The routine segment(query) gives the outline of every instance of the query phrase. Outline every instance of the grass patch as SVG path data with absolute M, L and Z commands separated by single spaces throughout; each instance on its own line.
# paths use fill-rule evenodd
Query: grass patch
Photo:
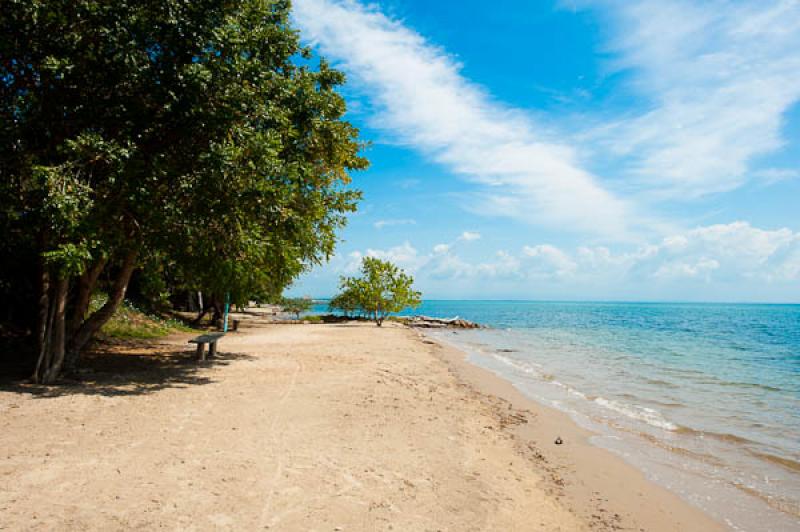
M 123 339 L 156 339 L 177 332 L 190 332 L 194 330 L 178 320 L 164 318 L 146 313 L 138 309 L 128 301 L 124 301 L 109 321 L 100 329 L 100 335 L 108 338 Z M 105 304 L 106 296 L 101 294 L 93 297 L 90 306 L 92 312 Z

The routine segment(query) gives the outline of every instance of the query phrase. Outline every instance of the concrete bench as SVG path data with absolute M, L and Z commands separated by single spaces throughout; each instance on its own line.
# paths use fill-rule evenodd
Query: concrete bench
M 205 344 L 209 343 L 208 357 L 215 357 L 217 350 L 217 343 L 219 339 L 223 337 L 225 333 L 208 333 L 189 340 L 189 343 L 197 344 L 197 359 L 201 361 L 206 361 Z

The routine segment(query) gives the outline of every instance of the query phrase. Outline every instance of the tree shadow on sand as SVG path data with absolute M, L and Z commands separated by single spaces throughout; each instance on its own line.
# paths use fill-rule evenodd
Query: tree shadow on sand
M 75 374 L 61 380 L 55 385 L 39 385 L 19 380 L 0 379 L 0 391 L 21 393 L 38 398 L 51 398 L 72 395 L 130 396 L 151 394 L 169 388 L 184 388 L 216 382 L 206 370 L 211 367 L 228 365 L 237 360 L 249 360 L 255 358 L 251 354 L 218 352 L 216 356 L 204 362 L 197 361 L 194 349 L 190 351 L 171 345 L 142 344 L 126 344 L 124 350 L 103 350 L 86 353 L 82 358 L 80 367 Z

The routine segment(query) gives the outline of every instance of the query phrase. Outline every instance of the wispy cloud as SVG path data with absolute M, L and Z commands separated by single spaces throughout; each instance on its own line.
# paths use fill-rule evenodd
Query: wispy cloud
M 339 60 L 351 76 L 367 87 L 379 113 L 374 123 L 402 142 L 424 152 L 454 172 L 473 182 L 485 185 L 482 191 L 470 196 L 472 210 L 588 233 L 619 236 L 627 233 L 631 206 L 603 187 L 593 175 L 584 169 L 573 147 L 547 133 L 522 112 L 494 101 L 485 91 L 462 76 L 459 65 L 444 51 L 430 44 L 422 36 L 375 9 L 350 0 L 296 0 L 294 14 L 304 36 L 319 44 L 325 54 Z
M 415 188 L 419 186 L 423 182 L 419 179 L 411 178 L 401 180 L 396 183 L 399 188 L 406 190 Z
M 770 185 L 785 181 L 796 179 L 800 178 L 800 170 L 783 168 L 768 168 L 756 171 L 753 175 L 765 185 Z
M 730 190 L 753 178 L 767 185 L 796 177 L 796 170 L 757 167 L 757 159 L 786 145 L 780 131 L 786 111 L 800 99 L 800 3 L 796 0 L 713 0 L 703 3 L 680 0 L 563 0 L 564 5 L 595 10 L 608 21 L 608 47 L 615 70 L 624 71 L 630 87 L 647 103 L 615 116 L 588 116 L 594 127 L 560 136 L 521 110 L 498 103 L 484 89 L 464 77 L 458 64 L 450 55 L 407 26 L 356 0 L 295 0 L 295 18 L 305 37 L 318 44 L 324 54 L 335 59 L 369 95 L 374 124 L 396 140 L 418 150 L 479 187 L 476 192 L 464 194 L 467 209 L 482 214 L 506 216 L 567 231 L 624 239 L 635 229 L 662 235 L 677 232 L 682 222 L 656 221 L 643 215 L 645 207 L 657 211 L 660 199 L 682 200 Z M 600 152 L 606 176 L 586 170 L 601 159 Z M 625 197 L 608 189 L 609 183 L 625 184 Z M 578 138 L 581 156 L 571 142 Z
M 385 220 L 378 220 L 373 224 L 376 229 L 381 229 L 388 226 L 415 225 L 417 222 L 413 219 L 387 219 Z
M 786 145 L 780 131 L 784 114 L 800 97 L 800 2 L 793 0 L 775 0 L 690 2 L 683 0 L 574 0 L 566 3 L 572 6 L 599 8 L 600 15 L 610 18 L 613 35 L 609 48 L 616 56 L 614 67 L 628 73 L 632 86 L 650 105 L 642 112 L 633 111 L 623 119 L 600 125 L 588 139 L 592 144 L 608 147 L 617 158 L 619 168 L 638 181 L 649 193 L 669 197 L 694 197 L 735 188 L 748 180 L 754 159 Z

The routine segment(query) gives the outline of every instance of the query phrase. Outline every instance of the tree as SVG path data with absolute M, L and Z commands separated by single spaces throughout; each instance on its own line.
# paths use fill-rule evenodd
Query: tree
M 338 311 L 348 318 L 353 317 L 359 310 L 357 295 L 354 290 L 349 290 L 343 287 L 343 291 L 332 298 L 329 302 L 328 307 L 329 311 L 334 312 Z
M 298 321 L 301 313 L 309 311 L 313 305 L 313 300 L 306 298 L 283 298 L 280 303 L 284 311 L 295 314 Z
M 372 257 L 366 257 L 362 260 L 361 277 L 342 277 L 340 284 L 341 293 L 334 298 L 337 304 L 349 305 L 353 304 L 373 320 L 380 327 L 389 314 L 399 312 L 408 307 L 416 308 L 421 302 L 421 293 L 413 289 L 413 278 L 405 273 L 391 262 Z
M 345 78 L 321 59 L 317 69 L 311 68 L 311 53 L 300 46 L 297 32 L 289 25 L 289 0 L 110 2 L 98 0 L 0 0 L 0 226 L 9 263 L 0 269 L 3 304 L 19 305 L 0 313 L 28 333 L 36 354 L 35 381 L 52 383 L 64 365 L 75 365 L 81 350 L 123 301 L 133 271 L 144 263 L 182 287 L 202 290 L 218 301 L 227 291 L 238 304 L 255 292 L 277 294 L 302 271 L 332 255 L 338 230 L 360 196 L 348 187 L 350 171 L 366 167 L 356 129 L 342 119 L 346 105 L 336 90 Z M 105 305 L 90 314 L 88 300 L 99 287 L 108 293 Z

